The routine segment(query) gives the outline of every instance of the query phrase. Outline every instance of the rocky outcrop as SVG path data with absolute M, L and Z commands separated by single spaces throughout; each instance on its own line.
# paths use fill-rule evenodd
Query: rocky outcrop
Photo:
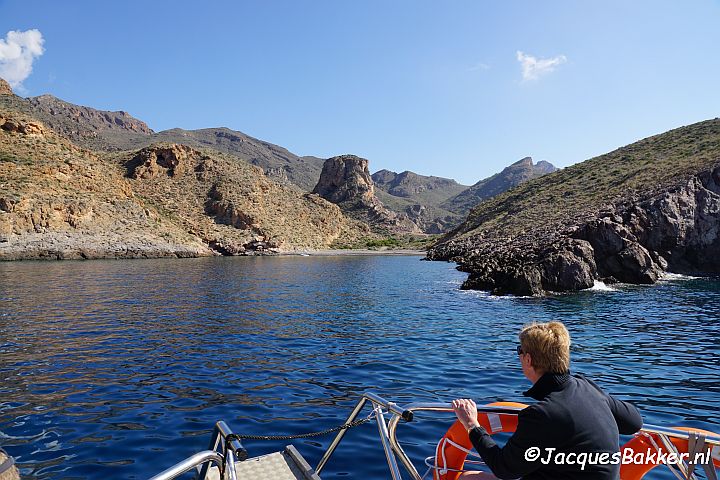
M 11 87 L 7 81 L 1 78 L 0 79 L 0 95 L 14 95 L 14 94 Z
M 128 156 L 124 164 L 134 192 L 154 205 L 193 235 L 198 237 L 215 251 L 223 255 L 246 255 L 308 249 L 328 248 L 335 241 L 341 239 L 355 240 L 370 235 L 368 228 L 345 217 L 337 206 L 315 195 L 305 193 L 293 185 L 275 182 L 266 176 L 260 167 L 253 166 L 232 156 L 210 151 L 201 151 L 184 145 L 172 144 L 161 144 L 148 147 Z
M 352 155 L 343 155 L 326 159 L 319 180 L 312 192 L 317 194 L 329 201 L 338 204 L 347 202 L 369 204 L 375 202 L 374 185 L 368 169 L 369 160 Z
M 173 176 L 182 174 L 193 168 L 196 160 L 204 157 L 200 152 L 190 147 L 183 145 L 171 144 L 169 145 L 156 145 L 142 149 L 127 163 L 128 176 L 135 179 L 142 178 L 146 179 L 150 178 L 154 178 L 160 175 Z
M 577 290 L 590 287 L 595 280 L 647 284 L 657 281 L 664 271 L 691 274 L 718 274 L 720 268 L 720 119 L 716 118 L 681 127 L 650 137 L 522 184 L 502 194 L 482 202 L 470 212 L 465 222 L 446 235 L 431 248 L 428 258 L 458 261 L 460 269 L 470 273 L 464 288 L 484 288 L 500 293 L 537 294 L 548 291 Z
M 19 120 L 15 118 L 10 118 L 0 114 L 0 130 L 10 133 L 14 133 L 23 135 L 38 136 L 45 135 L 46 131 L 43 125 L 38 122 L 27 121 Z
M 405 216 L 400 216 L 385 207 L 375 195 L 373 181 L 369 173 L 368 160 L 352 155 L 343 155 L 327 159 L 324 163 L 320 178 L 312 193 L 316 194 L 329 201 L 338 205 L 346 214 L 360 221 L 367 223 L 379 234 L 412 232 L 419 233 L 418 227 Z
M 549 291 L 574 291 L 592 287 L 596 279 L 609 283 L 653 284 L 665 271 L 688 274 L 720 274 L 720 166 L 693 176 L 683 183 L 646 196 L 632 196 L 605 207 L 593 219 L 556 230 L 550 229 L 512 238 L 471 237 L 438 245 L 431 250 L 428 259 L 454 260 L 460 264 L 459 269 L 470 274 L 462 288 L 488 290 L 498 294 L 537 295 Z

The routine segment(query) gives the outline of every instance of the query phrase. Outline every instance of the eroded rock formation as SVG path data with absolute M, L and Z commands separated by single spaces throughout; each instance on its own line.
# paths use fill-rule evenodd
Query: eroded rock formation
M 353 218 L 368 223 L 373 229 L 379 233 L 419 232 L 418 227 L 405 216 L 401 216 L 386 208 L 375 195 L 373 181 L 368 170 L 368 160 L 352 155 L 343 155 L 327 159 L 324 163 L 320 178 L 312 193 L 319 195 L 323 198 L 338 205 L 347 214 Z

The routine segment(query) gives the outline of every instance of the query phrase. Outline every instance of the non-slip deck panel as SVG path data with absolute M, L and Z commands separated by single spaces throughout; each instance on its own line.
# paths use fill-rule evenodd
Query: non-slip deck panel
M 245 460 L 246 461 L 236 463 L 237 480 L 320 480 L 320 478 L 308 464 L 296 449 L 291 445 L 281 452 L 277 452 Z M 208 472 L 206 480 L 219 480 L 219 472 L 217 468 L 213 467 Z

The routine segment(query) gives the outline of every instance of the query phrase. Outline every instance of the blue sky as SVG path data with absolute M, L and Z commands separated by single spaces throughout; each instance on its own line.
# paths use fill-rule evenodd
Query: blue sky
M 44 53 L 32 56 L 32 71 L 17 89 L 25 96 L 51 93 L 70 102 L 110 110 L 126 110 L 156 129 L 226 126 L 285 147 L 298 154 L 325 157 L 351 152 L 369 159 L 372 172 L 382 168 L 449 177 L 470 184 L 527 155 L 564 167 L 653 134 L 720 115 L 720 0 L 664 1 L 352 1 L 249 1 L 241 2 L 125 1 L 121 2 L 0 0 L 0 36 L 8 47 L 7 31 L 39 30 Z

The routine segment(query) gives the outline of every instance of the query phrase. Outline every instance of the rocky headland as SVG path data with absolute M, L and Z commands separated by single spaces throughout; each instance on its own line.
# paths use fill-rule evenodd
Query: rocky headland
M 429 251 L 427 259 L 455 261 L 459 269 L 470 274 L 462 288 L 487 290 L 497 294 L 537 295 L 549 292 L 574 291 L 592 287 L 595 281 L 649 284 L 656 282 L 665 271 L 688 274 L 718 274 L 720 270 L 720 119 L 714 119 L 667 132 L 528 182 L 478 205 L 463 224 L 438 241 Z

